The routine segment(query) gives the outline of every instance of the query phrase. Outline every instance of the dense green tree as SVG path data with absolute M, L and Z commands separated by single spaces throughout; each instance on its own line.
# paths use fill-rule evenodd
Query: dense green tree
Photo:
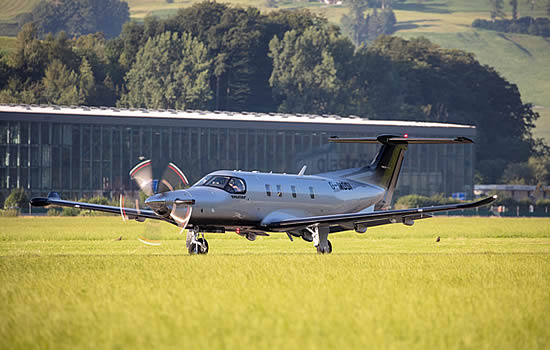
M 406 106 L 413 106 L 424 113 L 415 113 L 417 119 L 462 123 L 476 125 L 478 132 L 476 159 L 482 182 L 494 182 L 498 180 L 508 163 L 522 161 L 528 158 L 535 147 L 531 132 L 538 114 L 533 111 L 531 105 L 522 103 L 517 86 L 503 79 L 494 69 L 480 64 L 473 55 L 459 50 L 443 49 L 425 39 L 406 40 L 394 37 L 382 37 L 373 44 L 372 50 L 391 59 L 403 80 L 403 106 L 408 113 Z M 396 117 L 407 119 L 410 115 L 403 114 Z
M 87 59 L 84 57 L 80 66 L 79 71 L 79 97 L 80 101 L 88 101 L 89 98 L 95 94 L 95 85 L 96 85 L 94 76 L 92 68 Z
M 211 84 L 214 95 L 213 108 L 227 110 L 241 110 L 249 104 L 253 103 L 254 85 L 256 81 L 256 75 L 261 68 L 260 64 L 267 63 L 265 59 L 267 55 L 267 37 L 262 42 L 263 17 L 257 8 L 233 8 L 226 5 L 214 2 L 203 2 L 184 9 L 179 10 L 177 15 L 169 20 L 166 25 L 170 30 L 182 33 L 188 32 L 205 44 L 208 50 L 208 56 L 213 59 L 214 66 Z
M 41 83 L 30 83 L 29 81 L 23 82 L 16 77 L 10 77 L 2 90 L 0 90 L 0 103 L 7 104 L 16 104 L 20 103 L 27 104 L 36 104 L 42 102 L 41 97 L 41 93 L 43 89 Z
M 38 38 L 36 28 L 32 22 L 24 25 L 20 32 L 18 33 L 14 50 L 10 58 L 11 63 L 14 69 L 18 72 L 19 78 L 25 80 L 29 78 L 32 80 L 39 80 L 43 75 L 44 70 L 47 64 L 47 53 L 42 42 Z
M 270 80 L 276 99 L 281 101 L 279 109 L 284 112 L 313 113 L 328 113 L 334 110 L 336 102 L 335 97 L 342 83 L 337 77 L 335 61 L 330 49 L 331 45 L 336 39 L 334 35 L 323 28 L 309 27 L 300 35 L 293 30 L 286 33 L 281 41 L 276 36 L 270 43 L 270 55 L 273 60 L 273 70 Z
M 77 105 L 83 103 L 84 101 L 78 90 L 78 77 L 76 73 L 70 70 L 59 60 L 55 59 L 47 68 L 42 82 L 44 87 L 43 96 L 47 103 L 50 103 L 60 105 Z
M 501 182 L 509 184 L 532 185 L 548 185 L 550 182 L 550 157 L 546 155 L 547 156 L 533 156 L 528 159 L 528 161 L 509 164 L 502 175 Z
M 166 32 L 158 36 L 149 39 L 144 47 L 139 50 L 134 64 L 126 76 L 127 90 L 119 102 L 119 106 L 155 108 L 176 108 L 180 109 L 191 108 L 202 108 L 211 98 L 211 91 L 209 85 L 211 60 L 207 59 L 207 52 L 205 47 L 200 41 L 185 33 L 181 35 L 177 33 Z
M 108 37 L 112 37 L 117 36 L 120 32 L 123 24 L 129 20 L 129 10 L 128 5 L 125 1 L 117 0 L 62 0 L 54 1 L 42 0 L 35 7 L 32 12 L 33 20 L 36 24 L 40 33 L 44 34 L 49 33 L 56 33 L 63 30 L 74 36 L 84 35 L 89 33 L 102 32 Z

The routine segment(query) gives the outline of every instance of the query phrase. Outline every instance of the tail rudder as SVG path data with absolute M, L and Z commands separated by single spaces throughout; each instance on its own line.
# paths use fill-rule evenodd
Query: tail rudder
M 361 168 L 340 172 L 341 176 L 357 181 L 373 184 L 381 187 L 385 189 L 385 193 L 384 197 L 380 202 L 375 205 L 376 211 L 390 206 L 401 169 L 405 152 L 408 148 L 408 144 L 444 144 L 467 143 L 474 143 L 469 138 L 459 137 L 453 139 L 443 138 L 410 138 L 407 136 L 402 137 L 393 135 L 381 135 L 375 138 L 370 137 L 362 138 L 342 138 L 332 137 L 328 141 L 339 143 L 381 143 L 382 145 L 375 157 L 369 165 Z

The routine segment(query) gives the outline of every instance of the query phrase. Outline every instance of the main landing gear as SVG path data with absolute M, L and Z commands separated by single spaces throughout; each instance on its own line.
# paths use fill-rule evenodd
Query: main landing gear
M 190 255 L 201 254 L 207 254 L 209 249 L 207 240 L 205 239 L 203 231 L 202 233 L 197 225 L 192 228 L 192 229 L 188 230 L 186 244 L 188 251 Z M 203 237 L 199 237 L 200 234 Z
M 317 224 L 305 228 L 310 232 L 313 239 L 314 246 L 316 247 L 319 254 L 328 254 L 332 253 L 332 245 L 328 238 L 329 231 L 329 227 L 321 227 Z

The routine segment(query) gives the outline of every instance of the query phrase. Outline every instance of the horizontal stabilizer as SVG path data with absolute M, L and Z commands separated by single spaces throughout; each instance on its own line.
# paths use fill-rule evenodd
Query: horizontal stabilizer
M 463 144 L 474 143 L 471 139 L 465 137 L 447 138 L 419 138 L 404 136 L 384 135 L 376 137 L 343 138 L 333 136 L 329 138 L 329 142 L 340 143 L 367 143 L 374 144 L 378 143 L 385 144 L 395 144 L 393 145 L 402 144 Z

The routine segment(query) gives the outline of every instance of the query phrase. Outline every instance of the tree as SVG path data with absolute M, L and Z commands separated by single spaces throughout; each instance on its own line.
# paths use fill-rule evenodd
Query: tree
M 90 97 L 94 95 L 95 91 L 95 81 L 92 68 L 85 56 L 82 60 L 81 65 L 79 69 L 79 99 L 84 102 L 88 101 Z
M 535 10 L 536 6 L 536 0 L 526 0 L 526 2 L 529 6 L 530 7 L 530 11 L 533 12 Z
M 41 79 L 44 69 L 47 64 L 47 52 L 42 43 L 38 38 L 36 27 L 33 23 L 26 23 L 17 36 L 15 48 L 10 58 L 13 68 L 18 72 L 21 79 L 25 80 L 28 78 L 34 81 Z
M 45 72 L 45 75 L 42 81 L 44 88 L 43 96 L 47 103 L 62 105 L 77 105 L 84 102 L 78 91 L 78 79 L 77 75 L 74 71 L 70 71 L 61 61 L 56 59 L 48 67 Z
M 341 25 L 343 30 L 351 39 L 357 45 L 374 41 L 378 36 L 393 33 L 396 22 L 395 15 L 391 7 L 391 1 L 386 1 L 352 0 L 348 2 L 349 8 L 349 13 L 342 16 Z M 370 8 L 373 10 L 365 16 L 365 11 Z
M 351 0 L 345 2 L 349 5 L 349 10 L 348 14 L 344 14 L 341 19 L 341 26 L 343 30 L 351 39 L 357 46 L 366 41 L 366 32 L 368 31 L 367 26 L 366 19 L 364 14 L 368 7 L 368 2 L 365 0 Z
M 502 182 L 509 184 L 532 185 L 548 185 L 550 182 L 550 156 L 531 156 L 528 161 L 517 163 L 509 164 L 505 170 L 502 177 Z
M 178 33 L 166 32 L 148 40 L 144 47 L 139 50 L 135 62 L 125 78 L 127 85 L 127 92 L 123 94 L 118 105 L 129 107 L 161 108 L 194 109 L 203 108 L 212 96 L 209 84 L 211 60 L 207 58 L 207 52 L 205 46 L 189 34 L 185 33 L 180 36 Z
M 503 10 L 503 0 L 489 0 L 490 10 L 491 19 L 494 21 L 497 18 L 504 18 L 505 14 Z
M 481 181 L 491 183 L 498 181 L 507 165 L 524 161 L 534 152 L 535 142 L 531 133 L 538 115 L 529 103 L 523 103 L 517 86 L 505 80 L 493 68 L 481 65 L 473 55 L 459 50 L 443 49 L 425 39 L 406 40 L 394 37 L 385 36 L 378 39 L 369 49 L 392 60 L 395 67 L 402 80 L 402 113 L 393 117 L 403 119 L 432 120 L 476 125 L 478 133 L 476 144 L 476 161 Z
M 26 192 L 23 188 L 16 188 L 11 191 L 9 195 L 6 199 L 4 203 L 4 207 L 5 209 L 16 208 L 20 209 L 28 206 L 28 198 Z
M 322 114 L 332 111 L 336 102 L 335 97 L 341 84 L 337 77 L 334 58 L 330 50 L 331 42 L 335 41 L 335 35 L 322 28 L 308 27 L 301 36 L 294 30 L 285 33 L 283 40 L 279 40 L 276 36 L 270 43 L 270 56 L 273 60 L 273 71 L 269 81 L 277 100 L 281 101 L 279 110 L 284 112 L 303 113 L 313 113 Z
M 42 0 L 35 7 L 32 12 L 33 20 L 37 26 L 40 33 L 44 34 L 49 33 L 57 33 L 63 30 L 75 36 L 83 35 L 100 31 L 110 38 L 116 36 L 120 33 L 123 24 L 129 20 L 129 10 L 128 5 L 125 1 L 117 0 L 62 0 L 54 1 Z
M 21 103 L 26 104 L 30 104 L 41 103 L 41 93 L 44 87 L 39 83 L 32 83 L 28 82 L 24 83 L 16 77 L 10 77 L 4 89 L 0 91 L 0 103 L 7 104 L 19 104 Z
M 512 9 L 512 18 L 514 21 L 518 19 L 518 0 L 510 0 L 509 4 L 511 5 Z

